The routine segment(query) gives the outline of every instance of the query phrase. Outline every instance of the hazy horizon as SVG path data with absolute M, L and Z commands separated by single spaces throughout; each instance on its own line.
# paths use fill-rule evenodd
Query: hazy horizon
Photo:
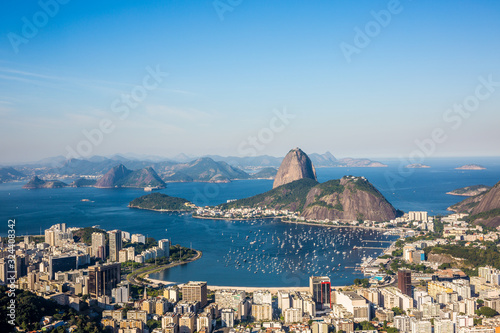
M 308 153 L 330 151 L 334 156 L 377 159 L 402 158 L 418 163 L 434 157 L 500 157 L 500 59 L 500 20 L 500 3 L 490 0 L 478 3 L 474 1 L 360 1 L 353 3 L 334 1 L 271 3 L 267 1 L 212 1 L 189 3 L 171 0 L 139 3 L 133 1 L 71 2 L 54 0 L 28 3 L 10 2 L 3 4 L 0 49 L 0 92 L 1 139 L 0 164 L 27 163 L 54 156 L 85 158 L 95 155 L 107 156 L 127 152 L 147 155 L 174 156 L 178 154 L 237 156 L 267 155 L 281 157 L 296 145 Z
M 169 161 L 181 162 L 181 160 L 175 158 L 180 155 L 184 155 L 187 157 L 187 161 L 192 161 L 198 158 L 213 156 L 219 156 L 224 158 L 231 157 L 237 157 L 239 156 L 229 155 L 211 154 L 197 155 L 185 154 L 183 153 L 171 156 L 149 155 L 145 155 L 133 153 L 114 153 L 116 154 L 104 155 L 95 155 L 81 159 L 88 160 L 103 157 L 109 159 L 114 159 L 121 157 L 130 160 L 145 161 L 149 160 L 153 162 L 171 160 Z M 432 163 L 438 161 L 445 161 L 449 162 L 454 161 L 465 163 L 480 163 L 484 161 L 491 161 L 500 162 L 500 156 L 433 156 L 426 159 L 426 161 Z M 403 157 L 392 157 L 382 156 L 378 157 L 368 156 L 357 156 L 353 155 L 347 156 L 338 156 L 332 153 L 337 160 L 346 158 L 361 159 L 367 159 L 384 163 L 399 163 L 397 164 L 411 163 Z M 27 165 L 36 164 L 40 162 L 53 159 L 64 158 L 63 154 L 58 156 L 49 156 L 37 160 L 15 161 L 4 163 L 0 163 L 0 167 Z M 286 152 L 281 155 L 273 155 L 263 154 L 257 156 L 269 156 L 277 158 L 285 158 Z M 327 152 L 313 152 L 305 152 L 309 155 L 314 153 L 322 155 Z

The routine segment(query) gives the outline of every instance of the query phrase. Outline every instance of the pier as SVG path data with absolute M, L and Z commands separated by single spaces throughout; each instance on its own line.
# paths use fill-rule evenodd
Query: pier
M 358 246 L 354 246 L 353 249 L 380 249 L 384 250 L 387 248 L 383 247 L 366 247 Z
M 380 241 L 376 240 L 362 240 L 363 242 L 367 242 L 382 243 L 393 243 L 393 241 L 389 241 L 381 240 Z

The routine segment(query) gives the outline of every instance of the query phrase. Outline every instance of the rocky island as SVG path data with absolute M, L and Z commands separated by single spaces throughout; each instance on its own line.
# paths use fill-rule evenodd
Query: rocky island
M 485 170 L 486 168 L 482 166 L 475 164 L 469 164 L 465 165 L 455 168 L 457 170 Z
M 418 163 L 414 164 L 410 164 L 405 167 L 408 168 L 415 168 L 413 169 L 420 168 L 430 168 L 430 166 Z
M 59 188 L 66 187 L 69 185 L 59 180 L 45 180 L 41 179 L 37 176 L 34 176 L 28 183 L 23 186 L 24 189 L 38 189 Z

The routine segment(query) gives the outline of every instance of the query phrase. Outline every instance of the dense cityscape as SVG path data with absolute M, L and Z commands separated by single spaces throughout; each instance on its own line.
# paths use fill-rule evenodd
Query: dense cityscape
M 500 239 L 498 230 L 469 225 L 466 214 L 453 214 L 443 217 L 429 217 L 426 212 L 411 212 L 388 223 L 352 222 L 359 227 L 384 229 L 399 233 L 401 237 L 387 248 L 379 258 L 369 258 L 359 266 L 366 278 L 354 280 L 354 285 L 332 287 L 329 276 L 310 276 L 308 287 L 259 289 L 245 287 L 229 289 L 213 288 L 194 276 L 190 283 L 168 285 L 147 278 L 148 268 L 160 268 L 164 265 L 188 260 L 196 254 L 195 250 L 173 246 L 167 238 L 156 241 L 143 235 L 118 230 L 104 231 L 97 226 L 90 228 L 68 228 L 64 222 L 45 230 L 43 236 L 26 236 L 17 239 L 14 246 L 7 236 L 2 238 L 2 258 L 0 262 L 0 281 L 7 286 L 6 294 L 31 293 L 52 304 L 59 310 L 44 315 L 35 322 L 19 314 L 13 319 L 20 330 L 44 331 L 140 333 L 179 333 L 210 332 L 227 329 L 231 332 L 254 332 L 264 330 L 268 332 L 412 332 L 495 332 L 500 325 L 497 315 L 500 308 L 500 271 L 488 265 L 465 268 L 483 258 L 468 259 L 443 255 L 465 247 L 482 250 L 489 259 L 498 254 L 496 247 Z M 91 325 L 77 322 L 70 314 L 72 310 L 87 315 Z

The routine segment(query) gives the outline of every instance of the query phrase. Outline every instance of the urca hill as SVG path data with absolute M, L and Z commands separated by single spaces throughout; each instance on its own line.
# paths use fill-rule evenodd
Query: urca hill
M 290 151 L 282 162 L 277 175 L 283 175 L 279 179 L 284 180 L 283 184 L 277 185 L 276 181 L 272 190 L 249 198 L 239 200 L 221 205 L 221 209 L 248 207 L 264 207 L 282 210 L 286 209 L 298 212 L 307 219 L 324 220 L 353 220 L 360 219 L 376 221 L 387 221 L 396 218 L 396 210 L 376 188 L 363 177 L 346 176 L 341 179 L 332 180 L 322 183 L 317 182 L 313 165 L 305 153 L 297 148 Z
M 450 210 L 462 213 L 470 213 L 469 221 L 479 225 L 485 225 L 491 227 L 496 227 L 500 226 L 500 181 L 497 184 L 487 191 L 468 198 L 448 208 Z

